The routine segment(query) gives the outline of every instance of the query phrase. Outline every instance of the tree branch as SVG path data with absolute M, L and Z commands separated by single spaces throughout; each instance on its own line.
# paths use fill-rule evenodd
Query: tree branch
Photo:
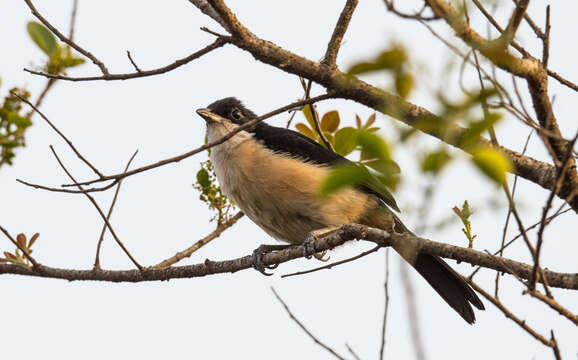
M 218 37 L 213 43 L 194 53 L 186 57 L 179 59 L 168 65 L 163 67 L 150 70 L 145 70 L 137 71 L 133 73 L 115 74 L 106 73 L 101 76 L 79 77 L 71 77 L 63 75 L 53 74 L 49 74 L 44 72 L 36 71 L 25 68 L 23 70 L 32 74 L 43 76 L 47 78 L 71 81 L 88 81 L 105 80 L 109 81 L 116 80 L 124 80 L 162 74 L 168 72 L 186 64 L 228 43 L 229 41 L 227 37 Z
M 54 34 L 63 42 L 70 46 L 83 55 L 90 59 L 93 63 L 99 67 L 104 76 L 109 74 L 108 70 L 104 64 L 99 60 L 91 53 L 78 45 L 73 41 L 65 36 L 41 15 L 34 6 L 30 0 L 24 0 L 30 9 L 33 15 L 39 20 Z
M 349 224 L 343 226 L 338 230 L 326 236 L 314 240 L 314 248 L 319 252 L 332 249 L 354 239 L 369 241 L 384 246 L 389 246 L 396 241 L 407 241 L 406 237 L 410 237 L 423 253 L 461 261 L 507 273 L 514 272 L 521 278 L 528 279 L 532 276 L 532 266 L 512 260 L 495 256 L 476 250 L 450 245 L 412 236 L 408 234 L 391 236 L 385 231 L 356 224 Z M 216 262 L 208 260 L 199 264 L 158 269 L 145 268 L 141 271 L 137 270 L 80 270 L 53 268 L 39 264 L 35 271 L 19 266 L 8 264 L 0 264 L 0 274 L 14 274 L 73 280 L 84 280 L 118 282 L 136 282 L 201 277 L 214 274 L 225 273 L 231 273 L 246 269 L 253 268 L 253 254 L 239 258 Z M 303 257 L 304 247 L 300 245 L 283 250 L 263 255 L 262 260 L 264 265 L 271 265 L 283 263 L 294 259 Z M 564 273 L 558 273 L 545 269 L 544 274 L 551 287 L 555 287 L 578 290 L 578 274 Z
M 81 191 L 83 191 L 84 194 L 88 199 L 94 206 L 108 228 L 111 234 L 117 243 L 128 257 L 138 269 L 140 272 L 144 268 L 137 262 L 116 234 L 110 223 L 100 207 L 94 198 L 89 194 L 85 192 L 83 188 L 75 179 L 62 162 L 55 151 L 52 145 L 49 145 L 50 149 L 55 157 L 58 163 L 66 174 L 74 183 L 77 188 Z
M 107 223 L 104 223 L 97 244 L 95 259 L 94 263 L 93 268 L 100 269 L 100 251 L 101 247 L 107 227 Z M 123 183 L 121 179 L 118 183 L 106 217 L 106 220 L 109 221 L 111 216 L 119 194 L 121 185 Z M 138 152 L 138 150 L 136 150 L 131 157 L 127 163 L 124 170 L 125 172 L 129 169 L 130 165 L 134 159 Z
M 282 305 L 288 314 L 291 319 L 306 333 L 315 343 L 330 353 L 336 358 L 340 360 L 346 360 L 336 353 L 333 349 L 326 345 L 313 335 L 292 313 L 287 305 L 278 294 L 275 289 L 271 287 L 272 292 L 277 299 Z
M 176 263 L 185 258 L 189 257 L 196 251 L 211 241 L 215 239 L 221 235 L 224 231 L 234 225 L 244 214 L 244 213 L 240 211 L 227 221 L 220 225 L 212 232 L 208 235 L 201 239 L 197 241 L 192 245 L 188 248 L 182 251 L 178 252 L 173 256 L 157 264 L 152 267 L 154 269 L 160 269 L 165 268 L 171 266 Z
M 171 158 L 165 159 L 149 165 L 134 169 L 130 171 L 113 175 L 105 176 L 93 180 L 77 183 L 80 185 L 86 185 L 100 182 L 113 180 L 117 181 L 126 177 L 158 167 L 171 163 L 178 162 L 198 153 L 211 148 L 224 142 L 231 138 L 236 134 L 268 118 L 278 114 L 307 104 L 311 104 L 319 101 L 336 97 L 332 94 L 324 94 L 312 98 L 299 101 L 277 109 L 250 121 L 238 127 L 226 135 L 219 139 L 209 143 L 183 154 Z M 64 187 L 77 186 L 74 184 L 65 184 Z M 81 192 L 91 192 L 89 188 Z M 46 187 L 38 186 L 40 188 L 48 190 Z M 98 187 L 95 191 L 101 191 Z
M 342 11 L 335 27 L 331 38 L 328 44 L 326 52 L 324 57 L 321 63 L 328 66 L 332 68 L 336 68 L 337 67 L 336 63 L 337 55 L 341 45 L 341 42 L 346 31 L 354 11 L 358 3 L 358 0 L 347 0 L 345 6 Z

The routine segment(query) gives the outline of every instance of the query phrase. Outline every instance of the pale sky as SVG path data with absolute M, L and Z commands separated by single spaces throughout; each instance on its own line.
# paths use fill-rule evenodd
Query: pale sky
M 346 342 L 364 359 L 378 357 L 383 309 L 384 251 L 351 263 L 304 276 L 281 279 L 280 275 L 319 266 L 318 261 L 301 259 L 280 265 L 271 278 L 252 270 L 201 278 L 132 284 L 125 283 L 77 282 L 6 275 L 0 276 L 2 323 L 0 330 L 3 358 L 87 359 L 124 358 L 224 359 L 243 358 L 261 359 L 332 358 L 291 321 L 268 287 L 274 286 L 293 311 L 312 333 L 347 358 Z M 172 72 L 159 76 L 116 82 L 57 82 L 41 109 L 92 163 L 105 173 L 119 173 L 134 150 L 140 149 L 133 166 L 140 166 L 189 151 L 203 143 L 204 123 L 193 111 L 225 96 L 237 96 L 259 115 L 284 105 L 303 95 L 297 78 L 254 60 L 250 54 L 229 45 Z M 42 120 L 37 116 L 27 134 L 28 147 L 18 150 L 14 166 L 0 168 L 0 224 L 13 233 L 41 233 L 33 253 L 41 263 L 54 267 L 85 269 L 91 268 L 102 223 L 92 205 L 82 196 L 33 190 L 14 181 L 18 178 L 53 186 L 67 181 L 47 148 L 51 143 L 78 178 L 90 179 L 92 174 Z M 214 38 L 198 29 L 202 26 L 224 31 L 186 1 L 79 1 L 75 40 L 102 60 L 112 73 L 133 72 L 125 52 L 129 49 L 142 70 L 164 66 L 209 44 Z M 125 180 L 111 221 L 117 233 L 141 264 L 154 265 L 214 230 L 210 214 L 191 185 L 205 153 Z M 423 339 L 428 359 L 552 359 L 552 351 L 534 340 L 483 298 L 487 311 L 476 313 L 478 322 L 470 327 L 413 271 Z M 439 90 L 457 101 L 462 97 L 455 78 L 444 71 L 449 58 L 447 50 L 422 26 L 389 14 L 380 0 L 361 0 L 354 15 L 337 62 L 343 68 L 374 55 L 396 40 L 407 46 L 416 70 L 422 72 L 410 101 L 435 111 L 433 95 Z M 227 1 L 243 23 L 257 35 L 315 61 L 321 58 L 344 1 L 251 2 Z M 502 206 L 496 210 L 480 209 L 471 220 L 478 250 L 495 250 L 500 242 L 506 210 L 497 188 L 479 174 L 459 151 L 457 160 L 442 173 L 430 216 L 432 222 L 452 215 L 451 208 L 467 199 L 475 207 L 483 208 L 489 198 L 500 198 Z M 21 71 L 42 63 L 44 56 L 28 37 L 25 26 L 33 17 L 23 1 L 9 0 L 0 4 L 0 31 L 4 46 L 0 61 L 1 97 L 13 86 L 25 86 L 36 97 L 46 80 Z M 547 338 L 554 328 L 564 359 L 578 356 L 578 333 L 574 325 L 534 299 L 521 295 L 523 288 L 511 276 L 502 277 L 500 299 Z M 555 2 L 552 7 L 551 68 L 574 81 L 578 80 L 573 37 L 578 29 L 572 15 L 578 11 L 578 2 Z M 423 135 L 394 151 L 406 181 L 396 196 L 403 212 L 402 219 L 414 229 L 419 223 L 415 215 L 426 182 L 415 169 L 419 152 L 439 142 Z M 245 217 L 238 224 L 181 264 L 230 259 L 246 255 L 260 244 L 275 242 Z M 392 252 L 390 295 L 386 359 L 414 358 L 397 255 Z M 547 231 L 541 262 L 557 272 L 578 272 L 574 212 L 559 217 Z M 551 79 L 551 90 L 563 135 L 575 134 L 574 108 L 576 95 Z M 547 192 L 522 179 L 518 189 L 520 210 L 528 226 L 539 220 Z M 71 1 L 35 1 L 40 12 L 63 32 L 68 32 Z M 329 101 L 318 104 L 320 112 L 338 109 L 343 122 L 352 124 L 355 113 L 366 119 L 374 111 L 351 101 Z M 528 130 L 509 117 L 498 128 L 498 139 L 519 152 Z M 100 258 L 105 269 L 129 269 L 132 265 L 108 235 Z M 423 236 L 442 242 L 467 245 L 456 221 L 441 231 L 428 230 Z M 372 245 L 354 241 L 331 253 L 332 261 L 356 255 Z M 571 310 L 578 312 L 576 291 L 555 289 L 556 299 Z M 378 113 L 384 137 L 394 139 L 399 122 Z M 521 42 L 539 54 L 540 44 L 523 24 Z M 495 272 L 486 269 L 476 279 L 493 293 Z M 505 254 L 528 263 L 529 255 L 521 242 Z M 528 154 L 539 159 L 548 160 L 538 139 L 533 137 Z M 68 73 L 73 76 L 100 74 L 95 66 L 88 63 Z M 379 86 L 389 86 L 390 78 L 380 73 L 366 79 Z M 530 11 L 543 24 L 543 2 L 532 2 Z M 461 44 L 441 22 L 435 28 L 455 44 Z M 106 209 L 113 191 L 94 195 Z M 470 274 L 472 266 L 448 261 L 460 273 Z M 288 114 L 268 120 L 269 124 L 285 124 Z M 1 238 L 0 251 L 13 250 L 8 240 Z M 465 78 L 470 89 L 477 89 L 476 77 Z M 497 18 L 504 24 L 510 12 L 502 9 Z M 508 239 L 518 233 L 512 225 Z

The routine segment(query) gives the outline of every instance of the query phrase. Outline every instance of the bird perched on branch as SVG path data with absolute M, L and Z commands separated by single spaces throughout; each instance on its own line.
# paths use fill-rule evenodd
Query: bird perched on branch
M 297 132 L 260 122 L 239 132 L 228 140 L 212 148 L 210 156 L 221 188 L 250 219 L 275 239 L 294 245 L 301 244 L 317 232 L 338 227 L 350 223 L 358 223 L 396 233 L 412 234 L 389 208 L 398 210 L 393 197 L 368 184 L 346 188 L 323 198 L 319 194 L 320 185 L 332 167 L 351 163 L 350 161 Z M 394 249 L 423 276 L 442 298 L 470 324 L 475 322 L 475 317 L 471 304 L 483 311 L 484 305 L 471 288 L 448 264 L 438 257 L 419 252 L 408 242 L 393 244 Z M 208 142 L 218 140 L 240 126 L 258 117 L 235 98 L 231 97 L 212 102 L 206 109 L 198 109 L 197 113 L 206 121 Z M 257 255 L 256 266 L 261 272 L 265 272 Z M 272 245 L 266 250 L 272 250 L 284 247 Z

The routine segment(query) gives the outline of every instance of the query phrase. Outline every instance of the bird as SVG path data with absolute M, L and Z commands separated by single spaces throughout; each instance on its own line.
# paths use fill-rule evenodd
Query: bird
M 221 189 L 252 221 L 273 238 L 291 245 L 301 245 L 317 231 L 333 229 L 345 224 L 356 223 L 389 231 L 413 234 L 393 212 L 400 211 L 392 196 L 386 191 L 367 184 L 349 187 L 325 197 L 319 196 L 319 189 L 322 182 L 332 168 L 353 162 L 320 145 L 315 141 L 293 130 L 273 126 L 261 121 L 237 133 L 227 140 L 211 148 L 209 156 Z M 468 324 L 476 322 L 473 307 L 484 311 L 484 305 L 469 285 L 440 257 L 405 249 L 402 243 L 394 248 Z M 236 97 L 227 97 L 214 102 L 204 108 L 197 109 L 197 113 L 206 121 L 206 141 L 211 142 L 219 140 L 242 125 L 256 118 L 256 114 L 250 110 Z M 272 250 L 285 247 L 272 245 L 266 250 Z

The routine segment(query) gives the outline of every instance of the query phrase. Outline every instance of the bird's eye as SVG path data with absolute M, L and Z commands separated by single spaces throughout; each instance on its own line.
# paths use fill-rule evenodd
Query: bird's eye
M 242 118 L 242 114 L 240 110 L 236 108 L 232 110 L 231 115 L 232 119 L 236 120 L 240 120 Z

